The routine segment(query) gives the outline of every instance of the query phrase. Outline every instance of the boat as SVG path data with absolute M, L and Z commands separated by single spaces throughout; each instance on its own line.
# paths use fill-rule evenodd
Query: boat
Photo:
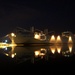
M 49 37 L 50 36 L 46 34 L 42 31 L 36 31 L 35 29 L 35 32 L 33 26 L 31 30 L 27 30 L 19 27 L 17 29 L 7 35 L 6 34 L 6 38 L 9 38 L 10 39 L 12 43 L 21 44 L 49 44 L 49 38 L 48 40 Z M 5 39 L 4 38 L 4 40 L 5 40 Z

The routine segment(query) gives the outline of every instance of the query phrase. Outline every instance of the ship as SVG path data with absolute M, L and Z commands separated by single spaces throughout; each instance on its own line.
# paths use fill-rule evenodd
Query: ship
M 2 40 L 8 42 L 6 40 L 7 38 L 10 42 L 10 39 L 12 43 L 21 44 L 49 44 L 49 40 L 50 36 L 46 33 L 43 31 L 38 29 L 34 29 L 34 27 L 30 27 L 32 28 L 29 30 L 23 29 L 25 28 L 18 27 L 15 29 L 10 33 L 5 36 L 5 39 Z

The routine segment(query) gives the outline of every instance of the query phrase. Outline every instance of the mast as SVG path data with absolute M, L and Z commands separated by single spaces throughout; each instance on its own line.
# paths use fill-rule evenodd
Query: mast
M 30 29 L 30 30 L 33 34 L 34 31 L 34 29 L 33 25 Z

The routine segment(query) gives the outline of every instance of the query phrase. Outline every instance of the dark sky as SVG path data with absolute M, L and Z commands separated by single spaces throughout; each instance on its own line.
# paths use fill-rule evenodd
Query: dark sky
M 44 30 L 44 29 L 48 29 L 50 31 L 55 31 L 57 33 L 65 31 L 73 31 L 71 32 L 75 33 L 75 27 L 74 29 L 75 21 L 75 2 L 74 2 L 71 0 L 64 0 L 56 1 L 46 0 L 42 1 L 44 0 L 33 1 L 27 0 L 28 1 L 24 0 L 25 1 L 21 0 L 10 1 L 12 0 L 8 1 L 1 1 L 0 4 L 0 36 L 2 36 L 8 33 L 14 29 L 14 28 L 18 26 L 18 27 L 22 27 L 23 28 L 28 29 L 32 26 L 33 26 L 37 29 Z

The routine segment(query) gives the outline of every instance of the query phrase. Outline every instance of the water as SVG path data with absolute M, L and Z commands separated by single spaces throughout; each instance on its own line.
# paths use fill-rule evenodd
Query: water
M 39 68 L 40 66 L 40 69 L 44 69 L 44 70 L 48 68 L 53 69 L 51 68 L 56 69 L 58 68 L 59 69 L 65 68 L 63 69 L 69 69 L 69 70 L 74 67 L 75 59 L 75 45 L 73 44 L 65 44 L 63 45 L 57 45 L 43 46 L 37 46 L 39 45 L 33 46 L 23 46 L 9 47 L 0 49 L 0 63 L 1 67 L 3 64 L 3 68 L 5 66 L 9 66 L 9 68 L 11 68 L 10 66 L 12 65 L 19 68 L 23 68 L 21 67 L 29 69 L 28 67 L 30 67 L 31 70 L 31 67 L 35 67 Z M 45 69 L 43 68 L 46 67 Z M 69 68 L 70 67 L 72 68 Z

